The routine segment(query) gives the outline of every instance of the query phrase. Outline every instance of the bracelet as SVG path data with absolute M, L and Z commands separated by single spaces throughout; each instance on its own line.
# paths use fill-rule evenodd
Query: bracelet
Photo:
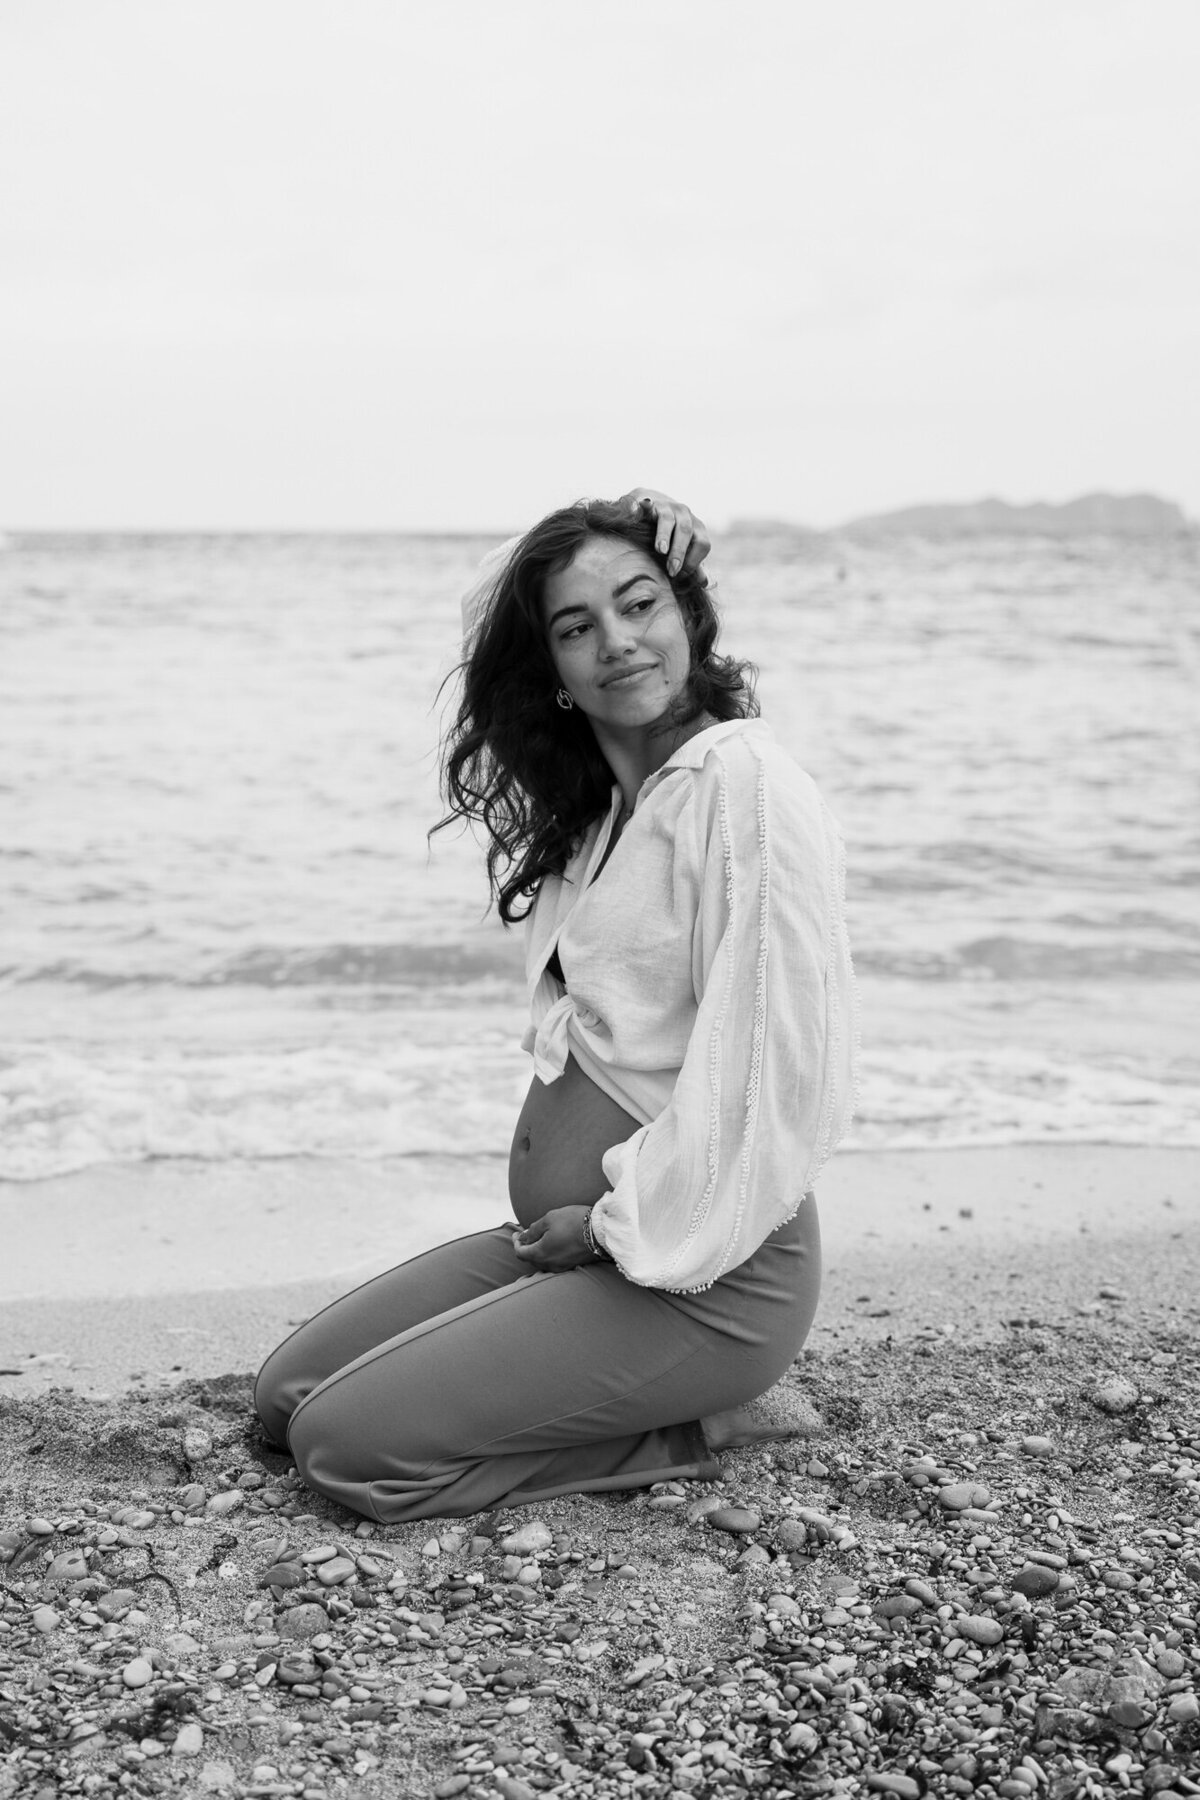
M 593 1259 L 602 1260 L 610 1262 L 614 1260 L 610 1253 L 596 1239 L 592 1229 L 592 1210 L 590 1206 L 584 1211 L 583 1226 L 583 1235 L 585 1247 Z

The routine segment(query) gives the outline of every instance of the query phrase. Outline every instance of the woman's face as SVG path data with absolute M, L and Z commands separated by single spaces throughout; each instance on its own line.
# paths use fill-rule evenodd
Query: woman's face
M 541 607 L 551 655 L 563 687 L 594 724 L 613 731 L 635 731 L 656 723 L 686 691 L 690 668 L 690 646 L 680 609 L 664 571 L 645 552 L 619 538 L 589 537 L 568 567 L 546 579 Z

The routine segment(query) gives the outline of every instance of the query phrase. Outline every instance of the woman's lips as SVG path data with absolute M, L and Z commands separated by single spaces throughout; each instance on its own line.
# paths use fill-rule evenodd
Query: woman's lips
M 653 672 L 653 665 L 639 665 L 634 668 L 622 671 L 608 678 L 601 684 L 602 688 L 607 689 L 614 687 L 624 687 L 646 674 Z

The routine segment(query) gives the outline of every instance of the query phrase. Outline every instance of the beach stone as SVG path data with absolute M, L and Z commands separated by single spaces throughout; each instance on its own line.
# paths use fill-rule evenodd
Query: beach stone
M 534 1520 L 501 1539 L 500 1549 L 509 1555 L 528 1556 L 551 1547 L 554 1541 L 552 1532 L 543 1521 Z
M 177 1491 L 177 1498 L 182 1509 L 188 1512 L 196 1512 L 201 1510 L 205 1505 L 207 1498 L 207 1491 L 201 1483 L 190 1483 Z
M 1054 1453 L 1054 1447 L 1052 1442 L 1048 1437 L 1040 1436 L 1026 1436 L 1021 1441 L 1021 1448 L 1024 1453 L 1035 1458 L 1050 1458 Z
M 47 1635 L 54 1631 L 61 1622 L 61 1616 L 52 1606 L 45 1605 L 35 1608 L 31 1616 L 31 1621 L 36 1631 L 43 1635 Z
M 181 1757 L 191 1757 L 199 1755 L 203 1748 L 203 1731 L 201 1725 L 193 1721 L 184 1724 L 177 1734 L 172 1747 L 172 1754 Z
M 776 1543 L 780 1549 L 786 1552 L 804 1550 L 808 1541 L 808 1531 L 802 1521 L 792 1518 L 784 1518 L 777 1526 L 774 1534 Z
M 914 1595 L 908 1593 L 900 1595 L 889 1595 L 873 1608 L 877 1616 L 885 1619 L 908 1618 L 922 1610 L 922 1600 Z
M 724 1503 L 720 1495 L 714 1494 L 707 1494 L 699 1497 L 688 1504 L 684 1519 L 689 1525 L 698 1523 L 702 1520 L 711 1512 L 720 1509 Z
M 1059 1576 L 1053 1569 L 1037 1564 L 1028 1564 L 1013 1577 L 1011 1585 L 1013 1589 L 1031 1599 L 1043 1598 L 1054 1592 L 1058 1586 Z
M 151 1664 L 146 1658 L 136 1657 L 124 1666 L 121 1673 L 121 1678 L 124 1685 L 131 1689 L 138 1689 L 149 1684 L 153 1677 L 153 1669 Z
M 899 1796 L 901 1800 L 920 1800 L 922 1789 L 915 1779 L 900 1773 L 874 1772 L 866 1775 L 866 1786 L 873 1791 Z
M 953 1621 L 954 1627 L 960 1636 L 978 1645 L 989 1647 L 1000 1643 L 1004 1636 L 1004 1628 L 998 1620 L 986 1615 L 966 1615 Z
M 733 1534 L 747 1534 L 756 1531 L 761 1526 L 761 1515 L 756 1508 L 733 1506 L 719 1506 L 706 1514 L 706 1522 L 710 1528 Z
M 336 1586 L 343 1583 L 356 1573 L 355 1565 L 352 1559 L 342 1556 L 336 1556 L 331 1560 L 323 1562 L 316 1567 L 317 1580 L 324 1586 Z
M 27 1531 L 34 1536 L 41 1537 L 54 1535 L 55 1528 L 52 1522 L 40 1516 L 36 1516 L 27 1520 Z
M 1111 1414 L 1123 1414 L 1133 1409 L 1138 1403 L 1140 1396 L 1138 1388 L 1129 1378 L 1113 1373 L 1107 1373 L 1098 1378 L 1087 1396 L 1098 1409 Z
M 237 1488 L 219 1491 L 207 1500 L 206 1510 L 210 1515 L 225 1516 L 241 1508 L 245 1503 L 243 1494 Z
M 294 1588 L 301 1585 L 305 1578 L 301 1565 L 295 1561 L 272 1564 L 259 1578 L 258 1586 L 267 1587 Z
M 191 1426 L 184 1431 L 182 1445 L 184 1455 L 189 1464 L 200 1463 L 212 1455 L 213 1442 L 210 1434 L 201 1427 Z
M 310 1639 L 328 1629 L 331 1620 L 324 1607 L 316 1603 L 305 1603 L 285 1611 L 278 1619 L 276 1629 L 281 1636 L 296 1640 Z
M 985 1507 L 991 1498 L 991 1491 L 983 1485 L 963 1482 L 954 1482 L 940 1487 L 937 1497 L 938 1502 L 944 1510 L 954 1512 Z
M 112 1622 L 136 1604 L 137 1596 L 135 1590 L 123 1589 L 114 1589 L 101 1597 L 95 1604 L 95 1610 L 104 1622 Z
M 1174 1723 L 1191 1723 L 1200 1718 L 1200 1700 L 1193 1691 L 1174 1696 L 1167 1706 L 1168 1717 Z
M 59 1553 L 53 1558 L 46 1573 L 46 1579 L 52 1581 L 74 1581 L 86 1578 L 89 1572 L 85 1556 L 81 1550 L 75 1549 Z
M 146 1530 L 152 1528 L 157 1521 L 157 1514 L 147 1509 L 140 1509 L 129 1512 L 123 1519 L 123 1524 L 126 1528 L 136 1530 Z
M 924 1607 L 931 1608 L 935 1607 L 938 1603 L 936 1593 L 928 1584 L 916 1577 L 910 1577 L 904 1584 L 904 1593 L 919 1600 Z
M 1156 1670 L 1166 1679 L 1177 1679 L 1185 1673 L 1187 1665 L 1185 1657 L 1176 1649 L 1167 1648 L 1158 1652 L 1155 1659 Z

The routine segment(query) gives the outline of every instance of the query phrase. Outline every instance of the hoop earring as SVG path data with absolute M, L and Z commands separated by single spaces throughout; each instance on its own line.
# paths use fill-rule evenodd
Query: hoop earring
M 575 703 L 571 695 L 563 686 L 557 690 L 555 698 L 557 706 L 564 711 L 574 710 Z

